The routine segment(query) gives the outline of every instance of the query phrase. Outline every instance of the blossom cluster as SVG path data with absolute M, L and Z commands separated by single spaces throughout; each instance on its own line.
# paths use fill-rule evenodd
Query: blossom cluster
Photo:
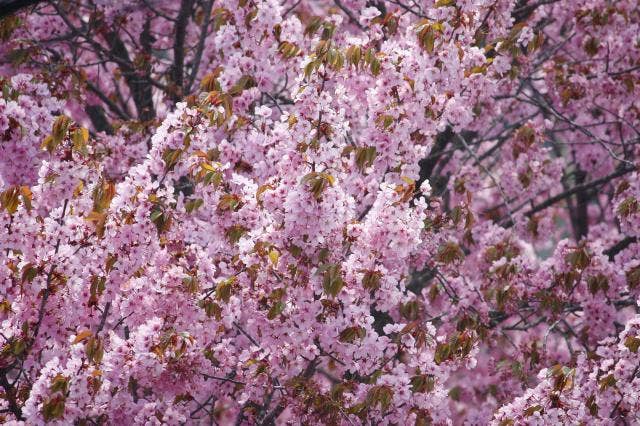
M 511 0 L 363 1 L 280 1 L 272 0 L 90 2 L 49 2 L 0 21 L 0 86 L 0 419 L 13 424 L 497 424 L 634 424 L 640 407 L 640 175 L 637 161 L 640 141 L 640 12 L 633 0 L 524 2 Z

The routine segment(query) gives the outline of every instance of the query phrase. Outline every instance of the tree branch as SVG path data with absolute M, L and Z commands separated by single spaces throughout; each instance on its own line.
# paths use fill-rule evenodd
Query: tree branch
M 20 11 L 21 9 L 36 5 L 43 0 L 0 0 L 0 19 L 4 18 L 13 14 Z

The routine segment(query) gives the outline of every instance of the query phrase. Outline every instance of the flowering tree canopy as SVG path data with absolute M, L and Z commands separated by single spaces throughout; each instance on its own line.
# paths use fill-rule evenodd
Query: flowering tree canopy
M 8 423 L 101 425 L 262 424 L 394 425 L 495 424 L 637 424 L 640 420 L 640 169 L 640 10 L 635 0 L 223 0 L 130 0 L 35 1 L 0 22 L 0 420 Z

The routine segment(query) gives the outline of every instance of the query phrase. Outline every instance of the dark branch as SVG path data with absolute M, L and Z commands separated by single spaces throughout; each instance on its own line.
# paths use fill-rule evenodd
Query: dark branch
M 634 168 L 628 168 L 624 167 L 604 177 L 590 182 L 575 186 L 555 196 L 549 198 L 543 202 L 533 207 L 524 214 L 527 216 L 531 216 L 536 213 L 542 211 L 555 204 L 573 195 L 588 189 L 591 189 L 608 183 L 614 179 L 622 176 L 635 170 Z M 507 220 L 504 226 L 508 228 L 514 225 L 513 221 Z
M 604 251 L 604 254 L 608 256 L 610 260 L 614 259 L 616 255 L 625 249 L 629 246 L 637 241 L 637 237 L 626 237 L 608 249 Z
M 182 0 L 175 26 L 175 35 L 173 48 L 174 54 L 174 61 L 172 69 L 172 79 L 175 86 L 173 97 L 174 102 L 178 102 L 184 94 L 184 70 L 185 48 L 186 27 L 188 23 L 188 19 L 192 9 L 193 4 L 193 0 Z M 204 20 L 208 20 L 207 16 Z
M 36 5 L 42 1 L 40 0 L 0 0 L 0 19 L 4 18 L 13 14 L 27 7 Z

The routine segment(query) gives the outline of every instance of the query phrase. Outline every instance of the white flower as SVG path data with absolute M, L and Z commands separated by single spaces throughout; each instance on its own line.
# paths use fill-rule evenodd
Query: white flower
M 255 110 L 255 114 L 264 118 L 270 118 L 272 114 L 272 110 L 268 107 L 263 105 L 262 106 L 256 107 Z
M 375 7 L 368 7 L 361 11 L 359 22 L 364 26 L 368 26 L 371 21 L 376 17 L 380 15 L 381 13 L 379 9 Z

